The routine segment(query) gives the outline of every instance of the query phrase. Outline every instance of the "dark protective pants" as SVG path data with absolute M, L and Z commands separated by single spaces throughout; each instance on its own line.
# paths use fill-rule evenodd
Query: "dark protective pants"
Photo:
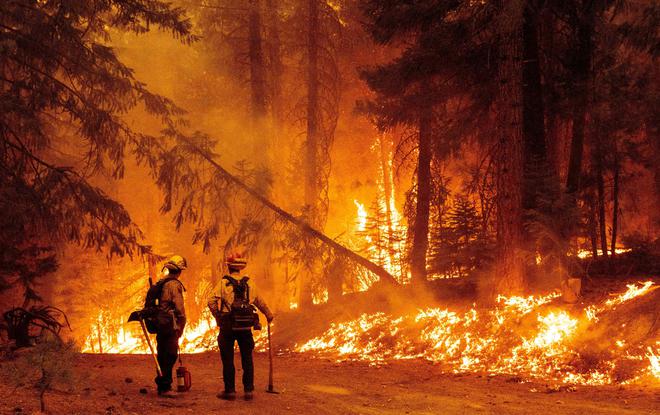
M 155 381 L 158 387 L 158 391 L 162 392 L 171 390 L 172 380 L 173 382 L 172 371 L 177 359 L 178 353 L 178 337 L 176 333 L 166 335 L 162 334 L 157 334 L 156 338 L 157 348 L 157 359 L 161 369 L 162 377 L 157 375 Z
M 220 330 L 218 341 L 223 369 L 223 376 L 225 392 L 235 392 L 234 342 L 237 342 L 240 350 L 243 374 L 242 379 L 244 390 L 246 392 L 250 392 L 254 390 L 254 375 L 253 356 L 254 342 L 251 330 L 246 330 L 234 331 L 230 329 Z

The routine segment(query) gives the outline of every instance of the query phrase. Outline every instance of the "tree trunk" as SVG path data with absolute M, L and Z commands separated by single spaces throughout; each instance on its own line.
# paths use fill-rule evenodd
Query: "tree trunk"
M 620 165 L 618 154 L 618 150 L 615 145 L 614 151 L 615 153 L 613 177 L 613 187 L 612 200 L 613 202 L 612 219 L 611 252 L 612 259 L 616 256 L 616 250 L 617 234 L 618 222 L 619 200 Z
M 281 56 L 281 42 L 280 37 L 278 7 L 277 0 L 266 0 L 267 35 L 268 55 L 270 75 L 270 80 L 269 84 L 270 90 L 270 100 L 275 130 L 275 134 L 278 135 L 280 130 L 283 119 L 282 107 L 281 86 L 283 70 L 283 66 Z
M 319 21 L 317 0 L 308 0 L 307 53 L 307 111 L 306 116 L 307 126 L 305 146 L 305 186 L 304 190 L 305 204 L 311 216 L 309 220 L 312 225 L 319 226 L 316 209 L 318 204 L 319 194 L 318 162 L 317 158 L 320 140 L 319 133 L 319 84 L 318 61 L 318 44 L 319 38 L 318 27 Z
M 600 241 L 602 255 L 606 257 L 608 256 L 608 252 L 606 228 L 605 191 L 603 165 L 603 157 L 602 140 L 599 132 L 596 132 L 595 143 L 596 146 L 595 151 L 595 168 L 597 191 L 598 221 L 599 221 Z
M 559 72 L 559 65 L 556 60 L 549 58 L 556 55 L 557 49 L 555 42 L 557 37 L 558 26 L 557 22 L 558 20 L 555 14 L 546 10 L 541 19 L 540 28 L 542 44 L 541 49 L 546 52 L 540 55 L 547 57 L 541 60 L 541 66 L 546 69 L 547 75 L 544 80 L 546 85 L 549 85 L 546 100 L 546 144 L 548 156 L 548 164 L 553 177 L 560 177 L 562 153 L 562 147 L 564 138 L 562 134 L 562 119 L 559 107 L 559 95 L 554 84 L 555 79 L 552 74 Z
M 588 99 L 591 87 L 591 63 L 593 51 L 593 43 L 592 39 L 594 20 L 594 12 L 593 1 L 588 1 L 582 14 L 577 11 L 576 26 L 577 47 L 574 74 L 575 84 L 573 90 L 573 119 L 571 144 L 566 184 L 566 192 L 575 198 L 575 194 L 580 190 L 580 183 L 584 144 L 585 128 L 587 117 Z
M 524 147 L 525 180 L 523 182 L 523 209 L 533 209 L 537 208 L 536 195 L 540 182 L 539 172 L 545 173 L 540 168 L 547 166 L 547 150 L 545 137 L 543 93 L 542 86 L 539 56 L 538 35 L 539 18 L 536 1 L 528 0 L 523 10 L 522 35 L 522 132 Z
M 427 278 L 426 267 L 426 255 L 428 247 L 429 220 L 431 191 L 431 171 L 432 149 L 432 109 L 424 105 L 421 111 L 419 122 L 418 144 L 417 179 L 417 196 L 414 222 L 412 230 L 413 234 L 413 238 L 411 250 L 411 271 L 412 283 L 418 284 L 425 283 Z
M 521 36 L 519 27 L 502 27 L 509 32 L 500 42 L 499 89 L 498 101 L 495 107 L 497 121 L 497 172 L 496 176 L 497 190 L 496 198 L 497 208 L 497 241 L 498 253 L 494 273 L 496 279 L 494 288 L 497 293 L 509 294 L 521 293 L 525 286 L 524 272 L 520 252 L 522 247 L 523 225 L 522 207 L 523 171 L 523 144 L 521 122 L 521 74 L 520 70 Z M 521 10 L 513 10 L 511 14 L 519 14 L 513 17 L 514 22 L 520 21 Z
M 390 151 L 389 140 L 387 140 L 385 134 L 381 133 L 379 139 L 380 161 L 382 173 L 383 187 L 383 193 L 385 208 L 386 222 L 388 233 L 386 236 L 388 240 L 387 245 L 388 251 L 391 251 L 391 241 L 393 230 L 392 206 L 393 196 L 393 188 L 390 155 Z
M 99 349 L 99 353 L 103 353 L 102 341 L 101 332 L 100 321 L 98 321 L 97 324 L 97 333 Z
M 43 388 L 43 386 L 39 393 L 40 407 L 40 411 L 43 413 L 47 412 L 46 411 L 45 396 L 46 388 Z
M 646 123 L 646 135 L 647 140 L 651 145 L 655 162 L 654 163 L 654 186 L 656 206 L 660 206 L 660 162 L 657 161 L 660 160 L 660 136 L 658 132 L 658 124 L 654 118 L 650 116 Z M 652 218 L 657 230 L 660 226 L 660 209 L 656 208 Z
M 319 34 L 318 0 L 307 0 L 307 96 L 306 121 L 307 125 L 304 158 L 304 200 L 306 212 L 306 219 L 311 226 L 322 228 L 319 212 L 319 199 L 320 195 L 318 158 L 320 141 L 319 108 L 318 40 Z M 312 281 L 313 275 L 318 274 L 318 258 L 309 258 L 307 265 L 308 271 L 303 284 L 300 303 L 301 307 L 312 305 Z
M 598 257 L 598 233 L 597 229 L 596 208 L 596 204 L 592 197 L 587 203 L 589 207 L 589 232 L 591 244 L 592 256 L 594 259 Z
M 259 0 L 250 0 L 249 7 L 249 50 L 250 72 L 251 98 L 251 105 L 253 120 L 258 123 L 266 116 L 266 96 L 265 73 L 262 45 L 262 29 L 260 7 Z

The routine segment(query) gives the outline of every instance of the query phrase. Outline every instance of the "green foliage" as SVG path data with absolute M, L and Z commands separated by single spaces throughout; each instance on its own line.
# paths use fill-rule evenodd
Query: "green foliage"
M 464 196 L 457 196 L 452 207 L 436 226 L 431 239 L 430 260 L 430 270 L 432 274 L 455 276 L 465 276 L 476 270 L 484 267 L 491 262 L 494 248 L 491 236 L 483 231 L 482 219 L 474 203 Z
M 35 389 L 40 402 L 41 412 L 46 412 L 46 406 L 45 393 L 56 388 L 62 388 L 73 389 L 80 376 L 75 372 L 75 360 L 78 354 L 74 341 L 63 342 L 56 337 L 44 336 L 41 342 L 34 347 L 27 350 L 13 360 L 2 366 L 6 369 L 5 377 L 16 386 Z
M 2 195 L 12 194 L 2 202 L 5 214 L 28 234 L 55 242 L 71 241 L 92 249 L 106 248 L 111 255 L 149 254 L 151 249 L 138 241 L 143 236 L 122 206 L 88 181 L 94 175 L 104 171 L 117 179 L 123 175 L 125 153 L 131 148 L 140 153 L 147 144 L 153 149 L 155 141 L 131 128 L 120 117 L 138 105 L 170 126 L 181 112 L 171 101 L 150 92 L 119 59 L 107 42 L 113 30 L 145 33 L 153 25 L 168 31 L 186 43 L 195 40 L 183 11 L 163 1 L 127 1 L 123 0 L 74 2 L 62 1 L 35 2 L 24 0 L 14 0 L 0 3 L 0 137 L 3 145 L 0 151 Z M 71 148 L 82 149 L 83 159 L 61 156 Z M 2 246 L 19 246 L 20 240 L 2 238 Z

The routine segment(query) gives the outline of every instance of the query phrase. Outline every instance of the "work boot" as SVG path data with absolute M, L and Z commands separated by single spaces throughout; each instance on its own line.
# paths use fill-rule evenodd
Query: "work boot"
M 221 393 L 217 394 L 217 397 L 220 399 L 231 401 L 235 400 L 236 398 L 236 392 L 234 391 L 224 391 Z
M 244 394 L 244 400 L 249 401 L 253 399 L 253 391 L 245 391 Z
M 159 390 L 158 393 L 159 396 L 165 398 L 171 398 L 169 399 L 177 398 L 177 396 L 178 396 L 176 392 L 172 390 L 162 391 Z

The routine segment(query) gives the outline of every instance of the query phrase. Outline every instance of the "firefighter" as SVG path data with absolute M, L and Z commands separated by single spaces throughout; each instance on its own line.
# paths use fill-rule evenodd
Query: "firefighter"
M 221 399 L 232 400 L 236 398 L 234 357 L 234 345 L 236 341 L 239 347 L 243 372 L 242 380 L 244 391 L 244 399 L 249 400 L 253 399 L 254 383 L 254 374 L 253 355 L 254 344 L 252 329 L 260 329 L 258 316 L 254 310 L 254 306 L 265 315 L 269 324 L 273 319 L 273 315 L 264 301 L 258 294 L 254 281 L 245 276 L 241 277 L 240 272 L 247 266 L 247 261 L 239 255 L 232 255 L 227 258 L 226 264 L 230 274 L 223 277 L 220 287 L 218 296 L 211 297 L 208 304 L 209 308 L 216 319 L 219 329 L 218 341 L 223 369 L 224 391 L 216 396 Z
M 162 315 L 169 315 L 171 319 L 166 319 L 166 324 L 162 324 L 158 329 L 156 337 L 157 349 L 157 358 L 163 376 L 157 376 L 155 380 L 159 396 L 171 398 L 176 397 L 176 393 L 172 389 L 172 371 L 178 357 L 178 342 L 186 323 L 186 319 L 183 294 L 185 289 L 179 279 L 183 270 L 187 269 L 187 262 L 182 256 L 174 255 L 164 265 L 159 283 L 161 287 L 158 306 Z

